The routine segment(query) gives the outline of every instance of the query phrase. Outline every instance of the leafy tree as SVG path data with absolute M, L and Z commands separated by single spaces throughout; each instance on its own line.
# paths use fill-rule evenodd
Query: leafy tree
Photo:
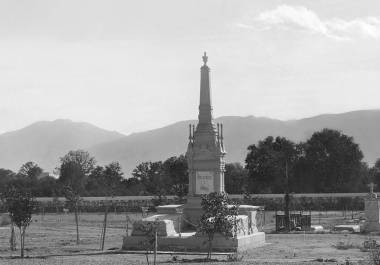
M 290 213 L 289 209 L 290 203 L 291 182 L 293 182 L 294 170 L 299 158 L 299 151 L 294 143 L 282 137 L 276 137 L 276 140 L 271 137 L 267 137 L 264 141 L 260 141 L 257 148 L 254 144 L 248 147 L 249 152 L 246 159 L 246 168 L 248 169 L 251 180 L 251 187 L 263 188 L 275 193 L 285 193 L 284 198 L 285 203 L 284 207 L 285 219 L 285 224 L 288 231 L 290 228 Z
M 20 169 L 19 170 L 18 175 L 22 176 L 31 180 L 32 180 L 36 181 L 37 179 L 43 172 L 42 168 L 40 167 L 35 163 L 30 161 L 22 165 Z
M 19 189 L 14 187 L 10 187 L 6 193 L 2 194 L 2 200 L 3 200 L 7 210 L 9 212 L 12 224 L 16 225 L 19 229 L 20 235 L 20 244 L 21 258 L 25 258 L 24 257 L 25 235 L 26 229 L 32 221 L 32 213 L 34 206 L 34 202 L 33 198 L 30 193 L 29 193 L 24 190 Z
M 12 171 L 7 169 L 0 168 L 0 193 L 4 193 L 7 189 L 10 182 L 15 179 L 16 174 Z
M 275 139 L 271 136 L 269 136 L 258 143 L 257 146 L 253 144 L 248 147 L 248 153 L 245 161 L 249 177 L 249 191 L 255 193 L 259 192 L 264 193 L 282 193 L 286 191 L 288 180 L 287 176 L 293 175 L 293 171 L 298 159 L 299 151 L 294 143 L 282 137 L 276 137 Z
M 58 180 L 60 184 L 64 187 L 70 187 L 73 191 L 74 192 L 79 195 L 85 195 L 85 187 L 87 180 L 86 174 L 85 176 L 79 164 L 71 161 L 68 162 L 62 163 L 59 170 L 60 174 Z
M 103 189 L 104 185 L 104 167 L 100 166 L 96 166 L 92 171 L 88 177 L 85 188 L 86 192 L 89 196 L 106 196 L 105 190 Z
M 225 189 L 228 194 L 240 194 L 244 193 L 247 188 L 248 175 L 248 171 L 239 163 L 227 163 L 225 166 Z
M 176 195 L 180 199 L 187 195 L 188 189 L 188 170 L 186 158 L 182 155 L 178 157 L 171 157 L 164 161 L 162 165 L 162 170 L 163 178 L 168 178 L 169 184 L 171 188 L 169 189 L 169 193 Z
M 346 135 L 338 131 L 329 129 L 322 129 L 324 130 L 314 133 L 306 143 L 302 144 L 303 153 L 302 162 L 304 165 L 304 174 L 305 182 L 309 183 L 308 185 L 312 186 L 314 192 L 348 192 L 346 191 L 356 192 L 362 189 L 362 178 L 361 174 L 363 167 L 362 159 L 363 155 L 358 145 L 354 142 L 353 138 Z
M 55 178 L 50 176 L 46 176 L 42 178 L 40 178 L 37 182 L 37 186 L 34 190 L 34 196 L 43 197 L 52 197 L 56 196 L 59 192 L 59 187 Z
M 77 150 L 73 151 L 69 151 L 65 156 L 60 158 L 60 160 L 61 164 L 70 163 L 74 163 L 78 165 L 79 165 L 81 170 L 84 175 L 88 176 L 94 168 L 96 163 L 95 158 L 91 156 L 90 155 L 87 151 L 81 150 Z
M 145 193 L 160 196 L 165 196 L 168 192 L 169 183 L 169 179 L 165 177 L 162 173 L 162 161 L 156 162 L 144 162 L 140 164 L 133 170 L 132 174 L 136 181 L 142 184 L 145 190 Z M 139 194 L 142 195 L 144 194 Z
M 34 197 L 38 192 L 39 187 L 38 182 L 38 178 L 41 174 L 43 171 L 36 163 L 32 162 L 28 162 L 24 164 L 23 164 L 16 175 L 9 183 L 9 185 L 11 185 L 20 189 L 26 190 L 32 194 Z
M 380 158 L 378 159 L 377 159 L 373 167 L 369 169 L 370 181 L 366 181 L 368 182 L 366 183 L 373 182 L 378 186 L 376 187 L 380 187 Z
M 121 181 L 122 182 L 123 178 L 123 174 L 121 166 L 118 162 L 113 162 L 105 166 L 104 171 L 104 187 L 102 187 L 106 190 L 107 196 L 114 196 L 120 186 Z
M 203 195 L 201 201 L 201 205 L 203 212 L 201 216 L 198 231 L 207 236 L 208 248 L 207 259 L 211 259 L 212 247 L 212 243 L 214 239 L 215 234 L 219 233 L 223 235 L 227 238 L 231 238 L 235 235 L 233 233 L 236 227 L 236 219 L 238 212 L 238 208 L 236 205 L 231 207 L 227 204 L 229 204 L 228 195 L 225 193 L 214 192 L 206 195 Z
M 59 175 L 59 182 L 66 186 L 70 186 L 73 191 L 79 195 L 85 193 L 85 187 L 88 177 L 94 168 L 96 163 L 95 158 L 91 156 L 88 152 L 81 150 L 77 150 L 68 152 L 64 157 L 60 158 L 61 163 L 58 169 Z
M 60 167 L 58 168 L 59 174 L 59 182 L 65 187 L 63 192 L 67 200 L 74 210 L 75 216 L 76 227 L 77 235 L 77 244 L 80 244 L 79 233 L 78 212 L 78 208 L 81 201 L 80 195 L 85 193 L 85 187 L 88 176 L 94 168 L 96 163 L 94 158 L 90 156 L 88 152 L 81 150 L 71 151 L 60 159 L 61 163 Z

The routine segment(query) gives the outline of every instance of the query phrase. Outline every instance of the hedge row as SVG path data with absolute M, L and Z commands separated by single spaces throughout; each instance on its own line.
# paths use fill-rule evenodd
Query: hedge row
M 291 197 L 290 210 L 315 211 L 329 211 L 352 210 L 358 211 L 364 209 L 364 201 L 363 197 Z M 108 205 L 109 211 L 113 211 L 118 213 L 123 212 L 142 212 L 142 207 L 146 207 L 150 211 L 155 211 L 155 207 L 158 205 L 173 204 L 182 204 L 186 202 L 184 200 L 180 201 L 175 199 L 168 199 L 164 197 L 162 198 L 155 198 L 150 200 L 106 201 L 82 201 L 80 204 L 80 211 L 85 212 L 103 212 Z M 280 211 L 284 209 L 284 201 L 283 197 L 271 198 L 266 198 L 251 196 L 244 196 L 244 198 L 238 199 L 233 199 L 238 203 L 251 205 L 264 206 L 266 211 Z M 70 209 L 69 205 L 64 201 L 53 201 L 36 202 L 36 213 L 56 213 L 63 212 L 64 209 Z

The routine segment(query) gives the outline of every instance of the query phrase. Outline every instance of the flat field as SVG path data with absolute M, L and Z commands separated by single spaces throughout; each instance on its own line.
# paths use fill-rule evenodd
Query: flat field
M 109 213 L 108 218 L 108 225 L 105 243 L 105 254 L 99 251 L 103 217 L 103 213 L 81 213 L 80 218 L 80 234 L 81 244 L 76 246 L 76 232 L 73 214 L 57 214 L 35 215 L 32 223 L 28 229 L 25 243 L 27 259 L 18 259 L 19 251 L 13 252 L 9 250 L 9 239 L 10 231 L 9 227 L 0 227 L 0 264 L 53 264 L 79 264 L 83 265 L 92 264 L 146 264 L 146 256 L 141 253 L 137 254 L 114 252 L 122 247 L 122 238 L 126 233 L 127 216 L 131 221 L 141 218 L 141 214 L 132 213 L 124 214 Z M 331 264 L 344 264 L 347 259 L 351 260 L 350 264 L 365 263 L 369 256 L 368 252 L 361 251 L 362 243 L 370 237 L 362 234 L 334 233 L 315 234 L 303 233 L 281 234 L 271 233 L 274 228 L 274 212 L 267 212 L 265 217 L 266 223 L 263 228 L 267 233 L 266 237 L 267 245 L 242 254 L 243 260 L 234 264 L 315 264 L 321 264 L 318 260 L 337 260 Z M 312 212 L 312 224 L 319 224 L 329 228 L 336 224 L 352 223 L 351 217 L 358 218 L 362 213 L 324 212 Z M 175 259 L 184 261 L 188 264 L 205 264 L 196 260 L 204 257 L 199 255 L 171 254 L 159 254 L 158 259 L 159 264 L 180 264 Z M 226 255 L 215 255 L 214 258 L 221 261 L 209 263 L 210 264 L 228 264 Z M 380 236 L 371 234 L 371 238 L 380 241 Z M 348 249 L 337 249 L 337 243 Z M 154 255 L 149 256 L 151 262 Z

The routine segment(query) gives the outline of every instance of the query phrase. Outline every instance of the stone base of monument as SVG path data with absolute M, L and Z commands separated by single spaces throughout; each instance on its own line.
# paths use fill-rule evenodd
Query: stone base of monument
M 184 217 L 186 221 L 185 226 L 185 227 L 190 228 L 194 226 L 194 224 L 198 224 L 199 220 L 200 220 L 200 216 L 202 212 L 201 205 L 201 197 L 189 196 L 188 195 L 186 204 L 184 206 Z
M 195 231 L 191 233 L 182 233 L 180 238 L 179 234 L 171 236 L 158 236 L 158 251 L 177 251 L 200 252 L 208 252 L 208 244 L 207 237 L 198 235 Z M 249 235 L 238 236 L 235 238 L 228 238 L 228 239 L 221 235 L 215 235 L 212 245 L 212 250 L 215 252 L 226 252 L 243 251 L 265 245 L 265 232 L 257 232 Z M 127 250 L 145 250 L 144 243 L 146 241 L 146 237 L 142 236 L 126 236 L 123 241 L 123 245 L 122 249 Z
M 179 214 L 175 214 L 175 208 L 180 207 L 180 204 L 172 207 L 167 206 L 163 208 L 158 208 L 158 214 L 135 222 L 133 225 L 133 230 L 131 236 L 124 236 L 122 249 L 127 250 L 145 250 L 149 239 L 147 232 L 152 225 L 157 226 L 158 250 L 163 251 L 181 251 L 206 252 L 208 249 L 208 240 L 206 236 L 194 231 L 190 232 L 180 233 L 178 222 L 181 219 Z M 265 244 L 265 233 L 258 231 L 256 225 L 256 213 L 257 207 L 248 205 L 243 205 L 239 207 L 239 214 L 237 217 L 237 227 L 233 229 L 234 237 L 228 238 L 219 234 L 215 235 L 212 245 L 213 251 L 218 252 L 225 252 L 242 251 L 261 246 Z M 168 212 L 168 214 L 161 214 L 164 212 Z

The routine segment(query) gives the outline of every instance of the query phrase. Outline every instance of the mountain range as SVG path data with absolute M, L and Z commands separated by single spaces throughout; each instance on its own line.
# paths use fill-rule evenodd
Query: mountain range
M 59 165 L 59 159 L 70 150 L 83 149 L 89 151 L 96 159 L 100 165 L 117 160 L 122 165 L 125 176 L 129 177 L 132 170 L 139 162 L 163 160 L 171 156 L 177 156 L 186 152 L 188 140 L 188 123 L 196 124 L 195 120 L 182 121 L 160 128 L 148 131 L 126 135 L 113 131 L 108 131 L 87 123 L 59 119 L 61 120 L 37 122 L 19 130 L 5 133 L 0 135 L 0 168 L 7 168 L 17 171 L 22 164 L 28 161 L 34 161 L 47 171 L 51 172 Z M 225 144 L 227 152 L 226 158 L 227 162 L 244 162 L 247 146 L 255 143 L 268 136 L 282 136 L 296 142 L 305 141 L 316 131 L 326 128 L 337 129 L 350 136 L 358 143 L 365 156 L 364 160 L 372 164 L 380 155 L 380 110 L 362 110 L 338 114 L 325 114 L 308 118 L 284 121 L 262 117 L 248 116 L 244 117 L 234 116 L 226 116 L 215 119 L 215 122 L 223 123 Z

